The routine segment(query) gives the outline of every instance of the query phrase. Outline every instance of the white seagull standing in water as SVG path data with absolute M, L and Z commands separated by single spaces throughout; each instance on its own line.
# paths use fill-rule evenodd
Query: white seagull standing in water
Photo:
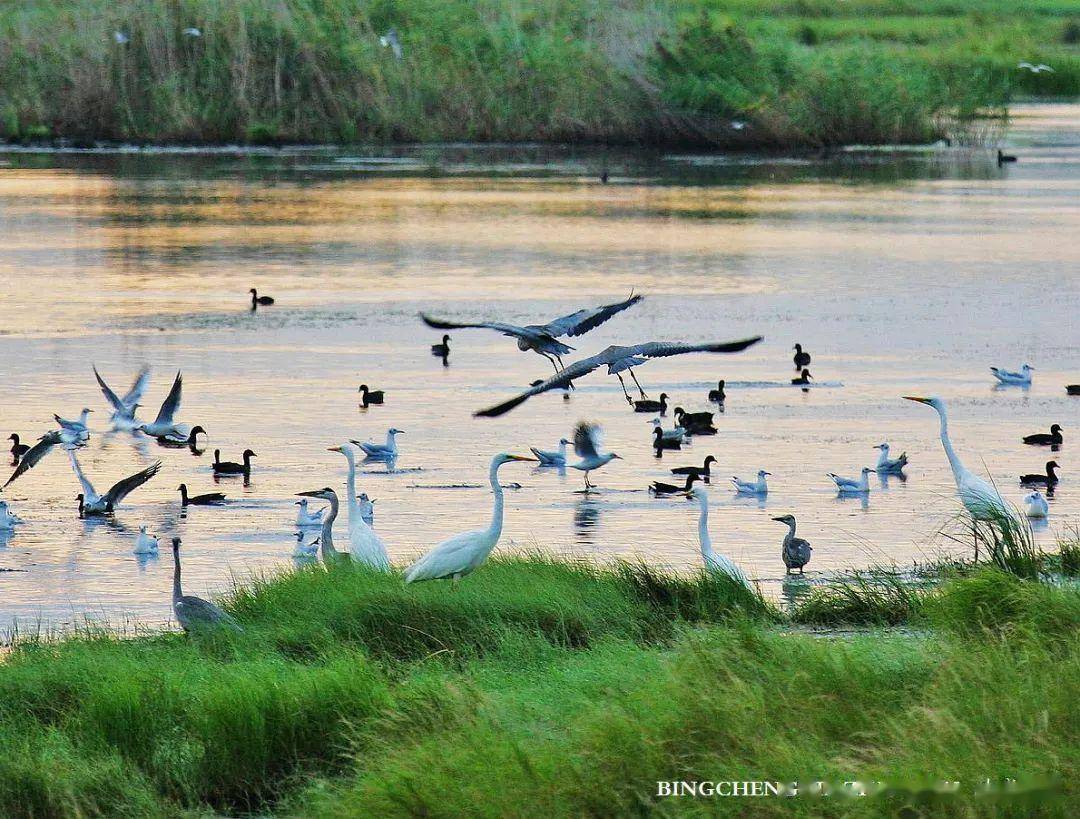
M 568 464 L 569 467 L 584 472 L 585 492 L 593 488 L 589 478 L 590 472 L 603 466 L 615 459 L 622 457 L 612 452 L 601 453 L 602 443 L 602 437 L 600 427 L 595 424 L 580 422 L 574 431 L 574 451 L 581 460 L 575 463 Z
M 323 515 L 326 510 L 323 508 L 313 512 L 308 512 L 308 500 L 305 498 L 295 503 L 299 508 L 297 512 L 296 523 L 297 527 L 302 527 L 321 526 Z
M 11 511 L 6 501 L 0 500 L 0 530 L 11 530 L 17 524 L 23 523 L 23 520 L 13 513 Z

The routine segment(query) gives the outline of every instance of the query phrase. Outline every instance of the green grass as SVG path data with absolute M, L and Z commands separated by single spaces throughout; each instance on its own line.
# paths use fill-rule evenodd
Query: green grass
M 0 816 L 176 816 L 186 811 L 320 816 L 367 815 L 602 815 L 738 812 L 740 805 L 656 802 L 657 779 L 743 778 L 843 780 L 867 776 L 898 782 L 1056 775 L 1072 796 L 1077 769 L 1080 593 L 984 568 L 901 598 L 898 583 L 865 604 L 842 590 L 833 609 L 808 602 L 791 619 L 821 624 L 906 622 L 915 630 L 826 638 L 786 630 L 785 617 L 734 583 L 706 576 L 672 577 L 635 564 L 602 569 L 536 557 L 493 560 L 455 590 L 447 583 L 404 587 L 400 578 L 347 567 L 328 572 L 313 567 L 239 586 L 225 603 L 244 626 L 243 633 L 117 637 L 89 631 L 67 639 L 21 641 L 0 666 Z M 802 799 L 760 805 L 761 815 L 876 815 L 882 808 Z M 889 809 L 931 810 L 918 797 L 888 796 Z M 980 813 L 969 793 L 956 815 Z M 1026 815 L 1015 804 L 994 815 Z
M 251 143 L 470 140 L 521 140 L 712 144 L 783 147 L 858 142 L 921 141 L 964 130 L 966 119 L 980 111 L 999 110 L 1017 96 L 1080 95 L 1080 11 L 1064 0 L 846 0 L 483 0 L 25 0 L 0 5 L 0 135 L 10 139 L 68 138 Z M 377 35 L 394 25 L 405 48 L 401 62 L 380 46 Z M 1020 59 L 1050 63 L 1056 72 L 1036 75 L 1015 68 Z M 187 26 L 199 27 L 202 38 L 182 36 Z M 112 39 L 115 30 L 131 38 L 123 46 Z

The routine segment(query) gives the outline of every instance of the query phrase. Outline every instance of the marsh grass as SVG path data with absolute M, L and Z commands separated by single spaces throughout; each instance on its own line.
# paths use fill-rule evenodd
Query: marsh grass
M 850 626 L 892 626 L 909 623 L 918 617 L 926 592 L 925 588 L 912 583 L 910 579 L 888 572 L 855 572 L 838 577 L 824 587 L 815 587 L 808 596 L 797 604 L 791 614 L 792 622 L 827 627 Z

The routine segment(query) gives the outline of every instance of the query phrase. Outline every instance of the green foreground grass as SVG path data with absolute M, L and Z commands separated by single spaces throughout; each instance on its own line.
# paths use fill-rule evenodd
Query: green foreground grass
M 170 816 L 252 812 L 288 816 L 536 816 L 717 814 L 821 816 L 924 815 L 1063 816 L 1078 792 L 1080 715 L 1080 593 L 984 567 L 923 593 L 900 630 L 824 636 L 802 633 L 771 607 L 723 578 L 668 576 L 636 565 L 602 569 L 535 558 L 495 559 L 455 590 L 446 583 L 404 587 L 400 579 L 347 566 L 328 572 L 315 566 L 239 587 L 226 603 L 245 628 L 243 634 L 160 635 L 121 639 L 102 633 L 20 643 L 0 666 L 0 816 Z M 705 800 L 656 798 L 657 780 L 887 780 L 896 789 L 875 799 Z M 1034 802 L 1015 797 L 999 802 L 971 795 L 976 782 L 1006 778 L 1054 785 L 1059 795 Z M 964 789 L 955 798 L 922 789 L 935 780 L 961 780 Z
M 1017 95 L 1080 95 L 1080 10 L 1067 0 L 482 0 L 25 0 L 0 5 L 0 136 L 10 139 L 289 142 L 533 140 L 789 147 L 859 142 L 919 141 L 965 133 L 965 122 L 977 112 L 1000 111 Z M 401 61 L 379 44 L 379 35 L 394 26 L 405 50 Z M 1050 63 L 1056 71 L 1036 75 L 1016 68 L 1019 60 Z M 188 27 L 198 27 L 201 37 L 185 36 Z

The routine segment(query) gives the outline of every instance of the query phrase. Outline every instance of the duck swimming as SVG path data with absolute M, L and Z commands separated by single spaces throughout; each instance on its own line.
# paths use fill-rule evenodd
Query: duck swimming
M 441 343 L 431 345 L 430 349 L 432 355 L 443 358 L 449 357 L 450 349 L 449 342 L 451 337 L 447 334 L 443 334 Z
M 708 396 L 708 402 L 717 403 L 723 404 L 726 400 L 725 387 L 725 380 L 719 380 L 717 388 L 709 391 Z
M 17 462 L 21 459 L 24 454 L 30 450 L 30 445 L 27 445 L 20 442 L 20 436 L 16 433 L 12 433 L 8 439 L 14 442 L 10 450 L 14 461 Z
M 181 494 L 182 507 L 186 507 L 190 505 L 210 505 L 221 504 L 226 500 L 226 496 L 222 493 L 210 493 L 193 496 L 189 496 L 187 485 L 183 483 L 179 485 L 178 490 Z
M 257 292 L 256 288 L 251 288 L 249 291 L 252 297 L 251 303 L 254 310 L 258 306 L 264 306 L 273 305 L 275 302 L 274 298 L 267 296 L 259 296 Z
M 653 437 L 654 435 L 653 446 L 657 452 L 664 450 L 681 450 L 682 437 L 674 438 L 665 437 L 665 431 L 658 425 L 654 427 Z
M 382 405 L 384 402 L 384 391 L 380 390 L 369 390 L 368 385 L 361 384 L 358 390 L 361 395 L 362 406 L 366 408 L 370 405 Z
M 666 414 L 668 406 L 667 402 L 669 397 L 666 393 L 661 393 L 659 400 L 643 398 L 638 400 L 633 400 L 634 412 L 658 412 L 662 415 Z
M 676 407 L 674 413 L 678 427 L 685 429 L 687 435 L 715 435 L 719 431 L 713 424 L 714 413 L 707 412 L 688 413 L 680 407 Z
M 793 361 L 796 369 L 803 369 L 811 363 L 811 357 L 809 353 L 803 351 L 802 345 L 797 342 L 794 346 L 795 353 L 793 357 Z
M 1019 476 L 1021 485 L 1045 485 L 1049 487 L 1055 486 L 1059 481 L 1056 470 L 1061 468 L 1059 464 L 1055 461 L 1048 461 L 1046 464 L 1046 474 L 1028 474 Z
M 1050 428 L 1049 433 L 1041 433 L 1029 435 L 1022 438 L 1022 443 L 1030 445 L 1050 445 L 1055 446 L 1059 445 L 1063 442 L 1062 429 L 1060 425 L 1055 423 Z
M 710 455 L 705 458 L 702 467 L 690 466 L 679 467 L 671 469 L 671 473 L 675 475 L 694 475 L 707 482 L 710 477 L 710 472 L 711 464 L 717 462 L 714 456 Z
M 256 457 L 256 453 L 249 449 L 245 450 L 242 455 L 243 463 L 229 462 L 220 461 L 220 450 L 216 449 L 214 453 L 215 459 L 212 467 L 215 475 L 242 475 L 249 478 L 251 470 L 251 458 Z
M 808 369 L 804 368 L 798 377 L 791 379 L 791 385 L 809 385 L 813 378 Z
M 678 486 L 658 481 L 654 481 L 650 486 L 648 491 L 657 496 L 662 496 L 683 493 L 688 494 L 691 492 L 693 483 L 698 480 L 698 476 L 694 474 L 687 474 L 685 486 Z
M 193 452 L 199 452 L 197 444 L 197 436 L 200 434 L 207 434 L 205 429 L 199 425 L 195 425 L 186 437 L 169 435 L 155 436 L 158 445 L 169 448 L 188 448 Z

